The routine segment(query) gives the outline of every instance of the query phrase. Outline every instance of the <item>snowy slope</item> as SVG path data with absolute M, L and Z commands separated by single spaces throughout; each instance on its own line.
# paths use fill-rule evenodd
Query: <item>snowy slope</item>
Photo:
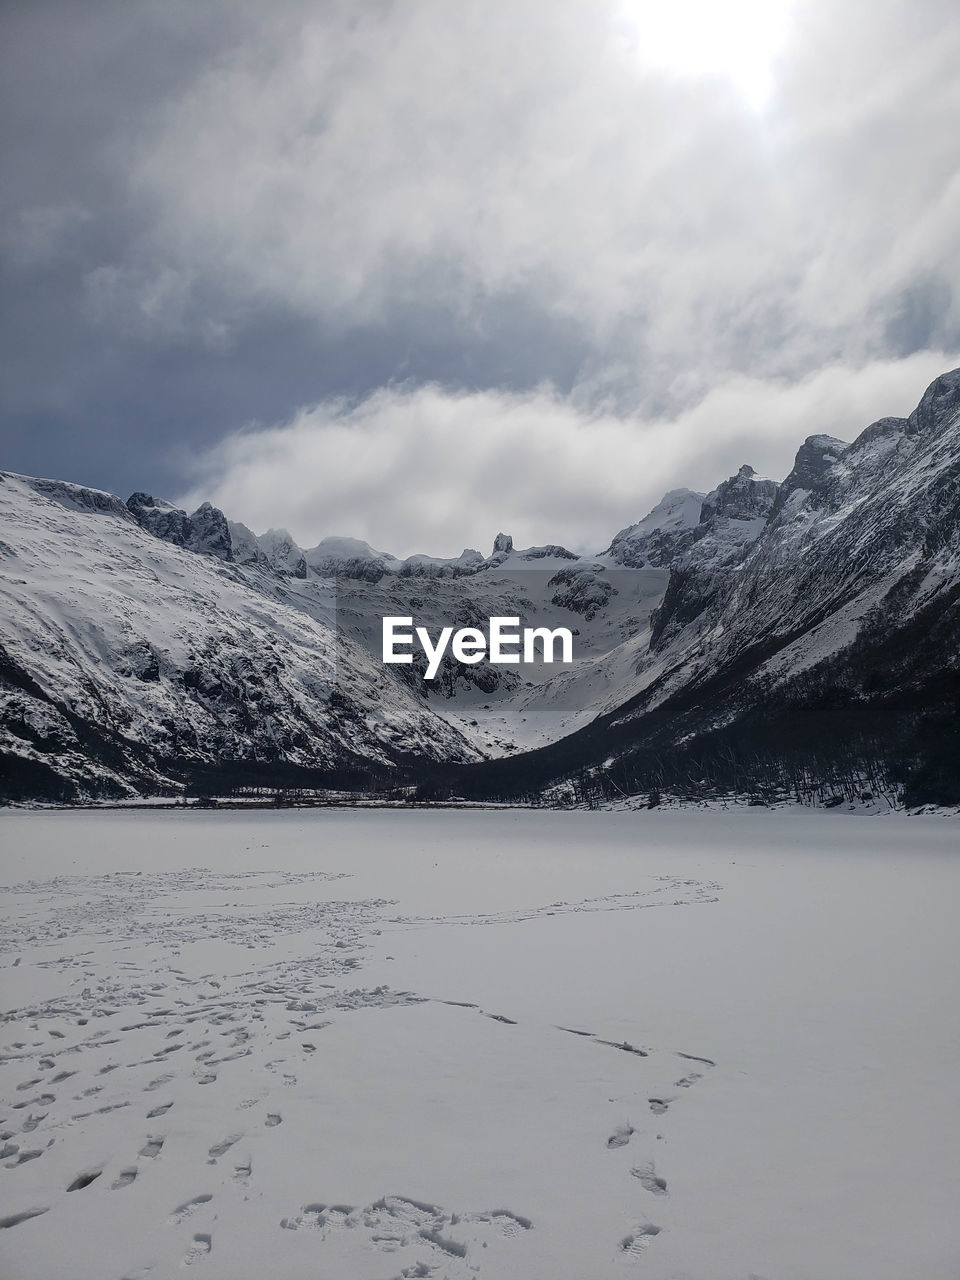
M 651 567 L 668 568 L 675 559 L 692 544 L 694 532 L 699 524 L 705 495 L 686 489 L 677 489 L 667 493 L 658 505 L 642 520 L 620 531 L 614 538 L 606 554 L 616 563 L 629 567 Z
M 784 665 L 780 657 L 771 659 L 780 675 L 828 656 L 822 627 L 831 625 L 834 653 L 855 637 L 859 628 L 850 623 L 887 601 L 896 602 L 891 626 L 901 626 L 925 606 L 950 600 L 960 578 L 960 379 L 960 370 L 936 380 L 910 419 L 884 419 L 865 430 L 849 448 L 822 436 L 808 438 L 783 486 L 771 486 L 759 504 L 752 499 L 735 510 L 742 529 L 748 528 L 756 511 L 757 531 L 745 540 L 746 554 L 721 566 L 736 564 L 736 572 L 716 573 L 717 551 L 696 543 L 671 585 L 654 626 L 654 648 L 685 647 L 694 670 L 729 662 L 748 645 L 793 643 L 795 663 Z M 721 535 L 729 549 L 730 520 Z M 710 648 L 701 655 L 690 650 L 706 643 Z
M 52 771 L 63 780 L 63 788 L 118 791 L 155 788 L 180 774 L 184 765 L 224 760 L 282 761 L 309 768 L 332 769 L 363 762 L 385 765 L 405 753 L 469 759 L 473 751 L 456 732 L 430 713 L 362 648 L 336 633 L 335 600 L 325 583 L 289 585 L 286 579 L 179 546 L 143 529 L 120 500 L 76 486 L 4 475 L 0 479 L 0 512 L 4 533 L 0 571 L 0 642 L 3 652 L 3 745 L 9 771 L 19 767 L 40 786 Z M 150 504 L 150 518 L 170 517 L 170 510 Z

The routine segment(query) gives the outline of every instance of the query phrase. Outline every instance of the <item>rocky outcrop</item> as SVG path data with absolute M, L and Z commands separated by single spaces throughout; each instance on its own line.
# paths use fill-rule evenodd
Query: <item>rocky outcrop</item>
M 206 501 L 191 515 L 166 501 L 138 490 L 127 501 L 126 507 L 140 526 L 157 537 L 176 546 L 229 561 L 233 559 L 231 533 L 224 513 Z
M 70 510 L 108 513 L 123 518 L 132 518 L 125 505 L 119 497 L 108 493 L 63 481 L 40 478 L 25 478 L 26 482 L 36 492 Z
M 738 472 L 704 497 L 698 524 L 702 526 L 715 526 L 719 520 L 751 521 L 756 520 L 765 521 L 773 506 L 779 487 L 779 482 L 758 477 L 753 468 L 745 464 L 739 468 Z
M 665 646 L 693 620 L 709 608 L 718 611 L 734 581 L 729 571 L 742 560 L 760 536 L 775 506 L 779 488 L 778 482 L 758 477 L 752 467 L 743 464 L 738 472 L 704 497 L 697 526 L 692 529 L 684 550 L 674 558 L 664 600 L 652 617 L 651 647 L 656 650 Z
M 572 567 L 559 570 L 550 578 L 548 586 L 553 589 L 552 603 L 559 608 L 565 608 L 584 617 L 586 621 L 592 621 L 617 591 L 611 582 L 587 569 Z
M 777 514 L 796 490 L 812 493 L 822 491 L 837 461 L 848 448 L 848 444 L 828 435 L 814 435 L 807 438 L 798 451 L 793 468 L 779 488 L 771 514 Z

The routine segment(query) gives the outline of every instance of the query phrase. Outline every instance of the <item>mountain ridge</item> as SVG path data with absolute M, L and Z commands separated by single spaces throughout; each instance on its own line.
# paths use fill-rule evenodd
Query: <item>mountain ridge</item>
M 908 419 L 881 418 L 848 444 L 822 432 L 807 436 L 783 482 L 764 479 L 746 465 L 707 494 L 678 488 L 594 557 L 553 544 L 519 550 L 500 532 L 488 557 L 469 548 L 458 557 L 394 557 L 352 538 L 330 537 L 304 550 L 282 529 L 257 536 L 207 502 L 191 513 L 139 491 L 128 500 L 66 482 L 0 473 L 0 591 L 7 607 L 0 633 L 0 742 L 6 799 L 69 799 L 245 785 L 347 786 L 408 794 L 567 803 L 627 794 L 824 795 L 878 786 L 914 801 L 959 799 L 955 715 L 960 634 L 960 370 L 936 378 Z M 429 625 L 478 625 L 493 615 L 568 622 L 578 635 L 579 660 L 564 670 L 445 665 L 430 686 L 421 667 L 385 668 L 378 661 L 378 617 L 414 611 Z M 846 724 L 847 745 L 816 740 L 819 724 L 828 739 Z

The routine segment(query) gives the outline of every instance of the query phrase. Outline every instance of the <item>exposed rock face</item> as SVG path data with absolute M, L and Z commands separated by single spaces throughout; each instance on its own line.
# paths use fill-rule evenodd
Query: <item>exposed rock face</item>
M 699 521 L 700 526 L 715 525 L 720 519 L 743 521 L 761 520 L 765 521 L 771 510 L 779 488 L 778 482 L 758 477 L 750 465 L 742 465 L 736 474 L 724 482 L 704 498 Z
M 836 462 L 849 446 L 844 442 L 828 435 L 815 435 L 808 437 L 797 453 L 793 468 L 780 487 L 773 510 L 777 514 L 796 489 L 813 493 L 819 491 L 827 480 Z
M 551 600 L 556 606 L 569 609 L 590 621 L 602 610 L 611 595 L 616 594 L 616 589 L 610 582 L 586 569 L 573 567 L 560 570 L 550 578 L 548 585 L 555 589 Z
M 509 535 L 500 532 L 495 536 L 493 547 L 493 554 L 496 555 L 502 553 L 510 553 L 514 548 L 513 538 Z
M 579 559 L 578 555 L 560 544 L 545 544 L 541 546 L 532 547 L 516 553 L 523 562 L 532 564 L 541 560 L 557 559 L 574 561 Z
M 758 478 L 752 467 L 745 465 L 703 499 L 699 520 L 683 552 L 674 557 L 671 567 L 671 576 L 662 606 L 654 614 L 652 625 L 652 646 L 659 649 L 675 636 L 732 582 L 728 570 L 740 561 L 760 536 L 776 502 L 779 486 L 775 481 Z
M 381 560 L 370 558 L 334 556 L 322 557 L 315 556 L 309 562 L 308 568 L 319 577 L 344 578 L 375 584 L 383 578 L 387 571 L 386 567 Z
M 67 482 L 40 478 L 28 478 L 27 481 L 34 490 L 69 510 L 107 513 L 124 518 L 131 518 L 123 501 L 114 495 Z
M 205 501 L 191 516 L 170 503 L 138 491 L 127 500 L 127 508 L 142 527 L 155 536 L 174 545 L 229 561 L 233 559 L 231 536 L 227 520 L 222 511 Z
M 208 502 L 204 502 L 190 517 L 188 539 L 185 545 L 190 549 L 206 554 L 210 554 L 227 561 L 232 560 L 232 546 L 228 523 L 223 512 Z

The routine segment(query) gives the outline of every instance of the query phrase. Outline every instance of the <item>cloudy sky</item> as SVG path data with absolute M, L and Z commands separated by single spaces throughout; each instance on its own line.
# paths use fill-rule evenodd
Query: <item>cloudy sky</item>
M 208 497 L 257 530 L 285 525 L 304 546 L 329 533 L 357 535 L 398 554 L 488 546 L 500 527 L 523 543 L 553 541 L 595 550 L 673 487 L 708 488 L 743 462 L 781 477 L 804 435 L 824 431 L 849 439 L 877 415 L 908 412 L 934 375 L 960 363 L 960 10 L 953 0 L 270 0 L 7 0 L 0 12 L 2 363 L 0 371 L 0 466 L 120 491 L 142 489 L 194 503 Z

